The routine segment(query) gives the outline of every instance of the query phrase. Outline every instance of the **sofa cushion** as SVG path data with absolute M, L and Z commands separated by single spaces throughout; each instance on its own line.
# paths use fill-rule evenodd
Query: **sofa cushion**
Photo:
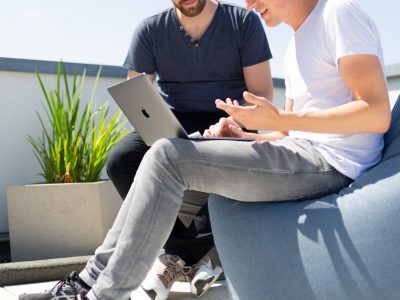
M 210 215 L 215 241 L 225 273 L 231 286 L 232 299 L 269 299 L 273 300 L 300 299 L 304 300 L 315 299 L 333 300 L 342 299 L 399 299 L 400 289 L 400 155 L 395 155 L 375 167 L 339 193 L 330 195 L 319 199 L 300 202 L 248 203 L 235 201 L 212 194 L 209 199 Z
M 400 154 L 400 100 L 400 96 L 399 96 L 392 111 L 392 115 L 391 124 L 389 131 L 385 134 L 384 139 L 385 146 L 384 147 L 382 161 L 384 161 L 395 155 Z
M 211 195 L 209 199 L 210 216 L 216 244 L 228 281 L 233 299 L 302 299 L 306 300 L 313 299 L 335 300 L 340 299 L 398 299 L 400 294 L 400 129 L 400 99 L 392 110 L 391 128 L 385 135 L 385 145 L 382 161 L 337 194 L 329 195 L 319 199 L 299 202 L 259 203 L 248 203 L 235 201 L 216 195 Z

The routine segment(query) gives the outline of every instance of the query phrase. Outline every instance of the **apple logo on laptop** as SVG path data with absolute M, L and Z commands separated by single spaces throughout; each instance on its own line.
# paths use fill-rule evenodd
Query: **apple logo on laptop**
M 150 116 L 144 108 L 142 106 L 141 110 L 142 114 L 147 118 L 150 118 Z

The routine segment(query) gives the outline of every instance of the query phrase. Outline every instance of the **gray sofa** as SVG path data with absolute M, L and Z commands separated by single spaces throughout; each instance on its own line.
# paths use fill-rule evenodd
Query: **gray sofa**
M 262 299 L 308 299 L 372 299 L 400 299 L 400 96 L 392 112 L 392 121 L 390 130 L 385 134 L 385 146 L 381 162 L 350 185 L 338 193 L 314 200 L 300 202 L 270 203 L 242 203 L 215 196 L 210 197 L 209 206 L 215 241 L 233 299 L 247 300 Z

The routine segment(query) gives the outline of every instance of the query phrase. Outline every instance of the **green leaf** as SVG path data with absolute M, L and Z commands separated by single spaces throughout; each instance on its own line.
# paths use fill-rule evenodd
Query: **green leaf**
M 55 88 L 46 88 L 37 69 L 35 73 L 42 91 L 44 99 L 42 103 L 44 110 L 44 117 L 37 112 L 37 116 L 41 125 L 42 133 L 40 137 L 26 136 L 42 171 L 39 173 L 48 183 L 98 181 L 107 159 L 108 154 L 112 147 L 129 132 L 125 129 L 126 120 L 119 110 L 108 119 L 109 107 L 108 103 L 103 103 L 97 108 L 95 104 L 95 95 L 98 82 L 100 78 L 101 67 L 99 68 L 90 97 L 84 106 L 82 103 L 82 92 L 85 84 L 86 70 L 83 71 L 81 76 L 74 74 L 71 85 L 68 79 L 64 63 L 62 61 L 58 64 Z

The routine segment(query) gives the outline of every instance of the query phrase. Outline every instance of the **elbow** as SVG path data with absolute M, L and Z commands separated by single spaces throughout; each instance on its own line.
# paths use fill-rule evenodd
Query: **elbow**
M 383 123 L 381 129 L 381 133 L 386 133 L 390 128 L 391 121 L 391 117 L 389 116 L 386 121 L 386 122 Z
M 385 133 L 389 130 L 391 122 L 391 114 L 389 110 L 388 112 L 379 115 L 379 119 L 378 119 L 375 121 L 374 133 Z
M 389 129 L 391 124 L 391 112 L 389 98 L 387 98 L 386 101 L 381 101 L 379 105 L 372 106 L 371 108 L 369 122 L 372 134 L 373 133 L 378 133 L 382 134 L 386 133 Z

